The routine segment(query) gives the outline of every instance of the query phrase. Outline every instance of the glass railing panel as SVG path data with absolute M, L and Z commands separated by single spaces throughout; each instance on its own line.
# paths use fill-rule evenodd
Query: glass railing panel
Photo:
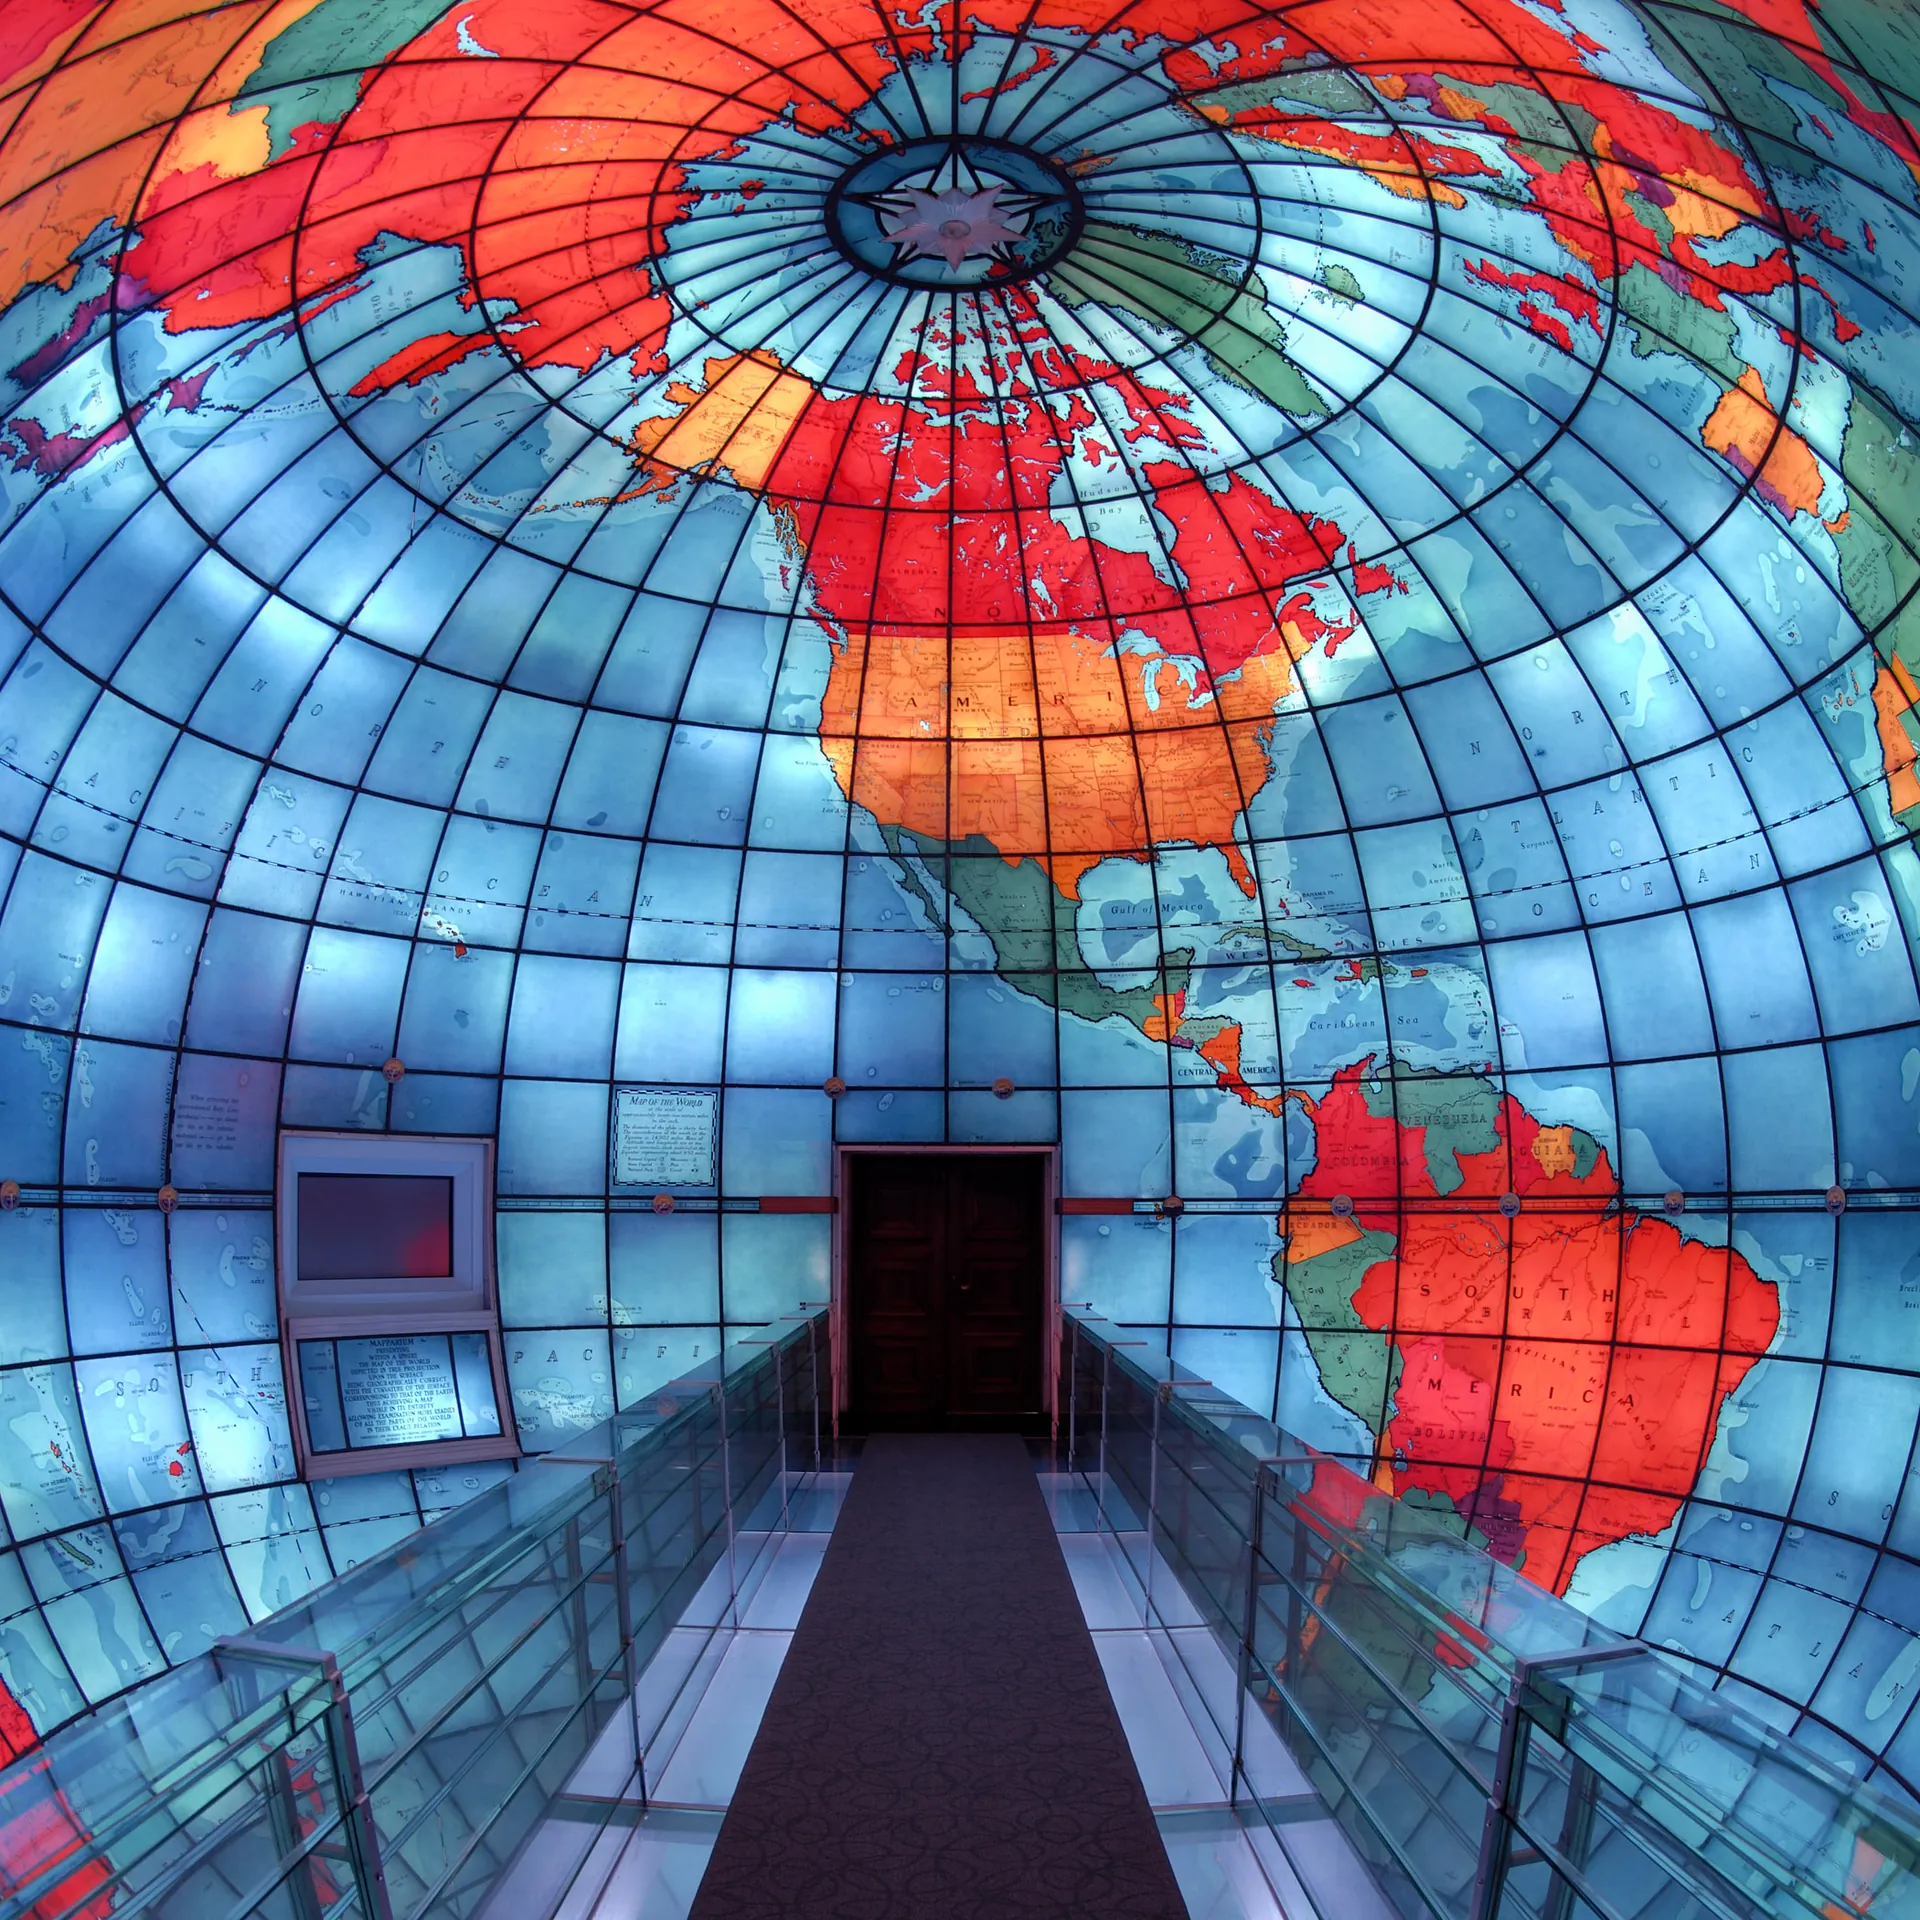
M 338 1825 L 340 1802 L 321 1725 L 332 1699 L 323 1681 L 309 1672 L 288 1685 L 284 1670 L 272 1674 L 267 1697 L 230 1695 L 210 1657 L 173 1672 L 167 1696 L 202 1728 L 223 1709 L 231 1722 L 221 1735 L 183 1749 L 171 1739 L 144 1740 L 128 1699 L 61 1752 L 44 1749 L 0 1774 L 0 1886 L 9 1892 L 0 1909 L 34 1914 L 37 1918 L 141 1909 L 193 1912 L 194 1888 L 236 1877 L 238 1886 L 260 1881 L 273 1853 L 270 1782 L 276 1762 L 286 1758 L 320 1845 Z
M 1530 1719 L 1556 1734 L 1578 1761 L 1600 1777 L 1608 1795 L 1643 1825 L 1679 1836 L 1723 1878 L 1764 1897 L 1769 1912 L 1872 1910 L 1874 1915 L 1920 1915 L 1919 1840 L 1909 1811 L 1708 1692 L 1687 1674 L 1651 1658 L 1613 1671 L 1576 1672 L 1530 1707 Z
M 1152 1534 L 1164 1553 L 1174 1557 L 1189 1598 L 1211 1626 L 1238 1634 L 1243 1629 L 1247 1610 L 1248 1540 L 1253 1525 L 1258 1463 L 1251 1453 L 1232 1454 L 1221 1449 L 1183 1393 L 1179 1381 L 1168 1381 L 1160 1403 L 1157 1440 L 1158 1453 Z
M 820 1318 L 787 1321 L 756 1346 L 745 1342 L 494 1489 L 215 1652 L 122 1697 L 0 1773 L 0 1920 L 98 1920 L 102 1914 L 295 1920 L 455 1920 L 475 1912 L 601 1731 L 626 1704 L 638 1667 L 726 1551 L 741 1503 L 777 1493 L 786 1456 L 813 1452 L 827 1344 Z
M 1063 1371 L 1074 1464 L 1093 1479 L 1104 1471 L 1101 1509 L 1140 1563 L 1150 1547 L 1238 1662 L 1245 1682 L 1241 1714 L 1264 1714 L 1397 1911 L 1454 1920 L 1693 1920 L 1920 1918 L 1920 1826 L 1911 1812 L 1707 1688 L 1683 1665 L 1614 1633 L 1467 1541 L 1448 1517 L 1404 1503 L 1089 1315 L 1071 1314 Z M 1282 1847 L 1289 1809 L 1270 1810 Z
M 1516 1885 L 1520 1904 L 1502 1910 L 1549 1912 L 1577 1904 L 1604 1915 L 1636 1915 L 1652 1907 L 1663 1913 L 1724 1916 L 1724 1920 L 1756 1920 L 1775 1909 L 1765 1880 L 1745 1884 L 1713 1870 L 1689 1839 L 1652 1823 L 1537 1721 L 1529 1721 L 1521 1769 L 1512 1794 L 1513 1822 L 1501 1878 Z
M 1365 1665 L 1387 1706 L 1410 1727 L 1441 1743 L 1474 1778 L 1482 1797 L 1490 1783 L 1499 1722 L 1499 1704 L 1489 1700 L 1469 1655 L 1456 1638 L 1435 1629 L 1382 1592 L 1355 1553 L 1313 1529 L 1281 1502 L 1268 1501 L 1261 1548 L 1262 1600 L 1253 1624 L 1255 1656 L 1274 1673 L 1309 1670 L 1317 1650 L 1336 1643 Z

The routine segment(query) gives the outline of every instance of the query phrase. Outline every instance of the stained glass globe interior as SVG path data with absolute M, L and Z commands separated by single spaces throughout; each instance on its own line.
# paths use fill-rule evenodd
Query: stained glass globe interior
M 290 1138 L 487 1142 L 507 1435 L 536 1453 L 643 1399 L 730 1335 L 831 1295 L 841 1147 L 1026 1144 L 1057 1150 L 1059 1287 L 1616 1627 L 1687 1655 L 1751 1707 L 1897 1792 L 1919 1783 L 1920 1017 L 1920 717 L 1918 45 L 1886 0 L 1456 0 L 869 6 L 862 0 L 276 0 L 15 0 L 0 16 L 0 1280 L 0 1664 L 15 1747 L 291 1600 L 514 1469 L 506 1459 L 341 1474 L 293 1449 L 274 1205 Z M 622 1127 L 677 1096 L 713 1142 L 662 1180 L 622 1161 Z

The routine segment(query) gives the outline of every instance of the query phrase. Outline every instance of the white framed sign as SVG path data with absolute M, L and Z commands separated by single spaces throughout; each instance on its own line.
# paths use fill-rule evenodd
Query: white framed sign
M 616 1086 L 611 1145 L 611 1186 L 616 1189 L 664 1189 L 711 1188 L 717 1184 L 719 1094 L 716 1089 L 676 1089 Z

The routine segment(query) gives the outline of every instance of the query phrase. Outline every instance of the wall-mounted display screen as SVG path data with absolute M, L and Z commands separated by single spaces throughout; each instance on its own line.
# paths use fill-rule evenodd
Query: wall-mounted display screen
M 298 1178 L 297 1279 L 302 1282 L 429 1278 L 449 1277 L 453 1271 L 454 1181 L 442 1176 L 300 1172 Z
M 316 1455 L 353 1449 L 499 1436 L 501 1421 L 485 1333 L 419 1334 L 337 1339 L 302 1339 L 298 1344 L 300 1378 L 310 1449 Z

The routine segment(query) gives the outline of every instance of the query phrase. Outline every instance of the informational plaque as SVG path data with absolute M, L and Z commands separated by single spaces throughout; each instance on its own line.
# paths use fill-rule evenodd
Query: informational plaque
M 208 1153 L 230 1154 L 235 1150 L 242 1122 L 242 1104 L 238 1094 L 221 1094 L 198 1090 L 181 1092 L 174 1101 L 172 1113 L 172 1140 L 175 1151 L 196 1149 Z
M 498 1437 L 502 1430 L 486 1334 L 477 1332 L 436 1333 L 337 1339 L 302 1339 L 298 1344 L 308 1447 L 316 1455 L 453 1440 Z
M 338 1341 L 337 1345 L 339 1384 L 349 1446 L 369 1447 L 459 1438 L 463 1433 L 449 1344 L 445 1334 L 424 1334 Z
M 616 1188 L 712 1187 L 716 1182 L 718 1092 L 714 1090 L 683 1090 L 621 1087 L 615 1088 L 611 1183 Z

